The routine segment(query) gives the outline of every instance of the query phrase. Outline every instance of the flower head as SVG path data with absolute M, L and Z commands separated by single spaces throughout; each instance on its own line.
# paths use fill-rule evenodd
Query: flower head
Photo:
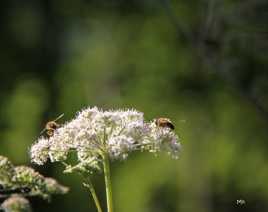
M 13 195 L 7 199 L 2 203 L 1 208 L 6 212 L 30 212 L 32 211 L 31 208 L 29 201 L 23 197 L 19 195 Z
M 48 138 L 41 137 L 31 148 L 31 155 L 32 161 L 38 164 L 43 164 L 49 159 L 53 162 L 58 161 L 65 162 L 71 152 L 75 152 L 77 156 L 77 163 L 73 166 L 67 164 L 65 172 L 70 172 L 74 170 L 83 170 L 98 169 L 101 163 L 104 154 L 109 156 L 112 159 L 125 159 L 130 152 L 140 150 L 147 150 L 154 153 L 164 150 L 173 155 L 177 156 L 180 148 L 178 137 L 171 129 L 158 127 L 154 122 L 145 122 L 142 112 L 134 110 L 113 110 L 105 111 L 95 107 L 84 109 L 72 120 L 61 127 L 55 130 L 54 135 Z
M 14 166 L 6 157 L 0 156 L 0 180 L 1 192 L 8 195 L 17 193 L 23 196 L 39 196 L 45 199 L 49 199 L 53 194 L 65 194 L 69 189 L 61 185 L 55 180 L 50 178 L 46 178 L 31 168 L 26 166 Z
M 37 172 L 32 169 L 32 168 L 24 166 L 17 166 L 15 169 L 15 173 L 16 173 L 13 178 L 13 181 L 15 185 L 20 186 L 26 189 L 26 193 L 31 196 L 40 196 L 44 198 L 44 199 L 48 199 L 50 198 L 52 194 L 65 194 L 68 190 L 69 189 L 61 185 L 55 180 L 51 178 L 46 178 Z
M 5 157 L 0 155 L 0 183 L 1 187 L 6 188 L 10 187 L 12 184 L 12 176 L 14 176 L 15 172 L 13 164 Z
M 32 146 L 31 151 L 31 156 L 36 159 L 35 162 L 36 164 L 40 164 L 40 165 L 46 162 L 48 158 L 49 149 L 50 145 L 49 144 L 49 140 L 46 139 L 41 137 L 36 145 Z

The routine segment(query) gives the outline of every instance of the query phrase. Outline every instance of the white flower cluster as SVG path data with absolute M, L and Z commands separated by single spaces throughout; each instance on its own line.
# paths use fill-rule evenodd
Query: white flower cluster
M 143 113 L 133 110 L 102 111 L 96 107 L 92 107 L 81 111 L 76 118 L 65 124 L 61 127 L 55 130 L 54 135 L 48 138 L 42 137 L 31 147 L 31 157 L 32 161 L 40 165 L 44 164 L 49 158 L 51 162 L 58 161 L 64 162 L 67 158 L 69 153 L 73 151 L 77 153 L 78 162 L 75 167 L 68 166 L 68 171 L 72 171 L 72 168 L 90 168 L 98 168 L 104 154 L 108 155 L 112 159 L 125 159 L 130 152 L 137 150 L 147 150 L 150 152 L 157 152 L 164 150 L 176 157 L 177 157 L 180 149 L 180 144 L 177 136 L 171 129 L 156 126 L 155 122 L 145 122 L 144 120 Z
M 23 196 L 37 196 L 41 197 L 45 199 L 50 199 L 52 195 L 57 194 L 64 194 L 68 192 L 68 188 L 60 184 L 55 180 L 51 178 L 47 178 L 37 172 L 33 169 L 29 167 L 25 166 L 15 166 L 5 157 L 0 155 L 0 196 L 4 194 L 4 197 L 9 196 L 12 194 L 19 194 Z
M 31 212 L 32 210 L 30 204 L 28 200 L 22 196 L 18 195 L 12 195 L 12 196 L 5 200 L 1 205 L 1 211 L 3 210 L 5 212 Z

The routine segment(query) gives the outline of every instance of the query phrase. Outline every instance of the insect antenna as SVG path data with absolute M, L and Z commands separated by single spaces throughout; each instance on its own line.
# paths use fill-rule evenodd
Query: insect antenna
M 62 118 L 64 115 L 64 113 L 60 115 L 54 120 L 53 121 L 55 122 Z
M 46 130 L 46 128 L 43 128 L 39 135 L 42 135 Z

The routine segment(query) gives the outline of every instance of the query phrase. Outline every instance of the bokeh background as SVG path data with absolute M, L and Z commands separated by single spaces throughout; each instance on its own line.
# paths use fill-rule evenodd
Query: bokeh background
M 88 193 L 81 185 L 79 176 L 62 174 L 63 167 L 58 164 L 48 164 L 42 168 L 30 164 L 28 151 L 31 145 L 35 141 L 46 122 L 64 113 L 63 122 L 69 120 L 83 107 L 96 105 L 105 109 L 112 108 L 127 108 L 132 107 L 144 112 L 147 120 L 162 116 L 171 118 L 181 139 L 183 150 L 179 160 L 172 160 L 165 155 L 154 156 L 149 154 L 132 154 L 127 161 L 114 163 L 112 167 L 112 175 L 116 212 L 179 212 L 268 211 L 268 30 L 268 2 L 264 0 L 247 0 L 243 1 L 229 0 L 172 0 L 44 0 L 0 0 L 0 154 L 7 156 L 16 164 L 29 164 L 45 175 L 54 177 L 72 189 L 67 195 L 54 197 L 50 203 L 35 198 L 31 199 L 34 210 L 39 212 L 74 211 L 84 212 L 95 211 L 94 204 Z M 105 204 L 103 177 L 100 173 L 92 179 L 103 204 Z M 245 200 L 246 204 L 236 205 L 239 199 Z

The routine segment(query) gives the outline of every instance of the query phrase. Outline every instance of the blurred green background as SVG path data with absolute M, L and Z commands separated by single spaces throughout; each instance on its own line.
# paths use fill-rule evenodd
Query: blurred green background
M 64 121 L 69 120 L 83 107 L 96 105 L 103 108 L 127 108 L 132 107 L 144 112 L 147 120 L 162 116 L 171 118 L 176 126 L 176 131 L 180 136 L 183 147 L 180 159 L 175 161 L 164 155 L 156 157 L 150 154 L 132 154 L 127 161 L 114 163 L 112 167 L 112 175 L 116 212 L 179 212 L 268 211 L 268 72 L 268 2 L 264 0 L 249 0 L 245 1 L 227 0 L 220 1 L 214 0 L 153 0 L 75 0 L 0 0 L 0 11 L 0 154 L 7 156 L 16 164 L 30 164 L 28 151 L 31 145 L 35 141 L 47 120 L 50 120 L 65 112 Z M 31 199 L 35 211 L 41 212 L 72 211 L 96 211 L 92 200 L 87 192 L 81 185 L 79 176 L 62 174 L 63 167 L 58 164 L 48 164 L 42 167 L 31 165 L 45 175 L 54 177 L 72 189 L 67 195 L 54 197 L 51 204 L 36 198 Z M 99 173 L 93 179 L 103 204 L 105 204 L 103 176 Z M 239 199 L 247 201 L 245 205 L 236 205 Z

